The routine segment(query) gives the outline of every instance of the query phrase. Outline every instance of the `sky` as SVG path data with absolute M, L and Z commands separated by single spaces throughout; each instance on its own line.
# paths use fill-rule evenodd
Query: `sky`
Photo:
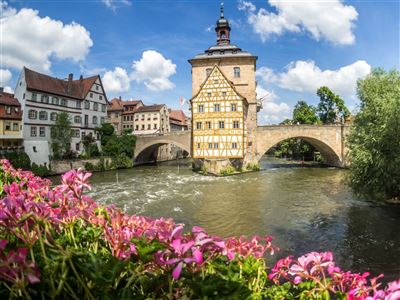
M 14 89 L 23 66 L 59 78 L 67 78 L 69 73 L 73 73 L 75 78 L 100 74 L 109 99 L 121 96 L 123 100 L 142 99 L 146 105 L 164 103 L 170 107 L 188 112 L 188 103 L 180 107 L 179 98 L 191 99 L 191 66 L 187 61 L 216 43 L 215 23 L 219 17 L 221 1 L 183 0 L 172 1 L 164 0 L 50 0 L 23 1 L 0 1 L 0 85 L 10 92 Z M 231 43 L 257 56 L 257 97 L 263 101 L 263 107 L 258 116 L 259 124 L 274 124 L 291 117 L 294 105 L 301 99 L 313 105 L 318 105 L 316 90 L 325 85 L 342 97 L 351 111 L 356 111 L 359 103 L 356 92 L 356 82 L 370 73 L 372 68 L 400 69 L 400 0 L 362 1 L 318 0 L 224 0 L 225 17 L 231 22 Z

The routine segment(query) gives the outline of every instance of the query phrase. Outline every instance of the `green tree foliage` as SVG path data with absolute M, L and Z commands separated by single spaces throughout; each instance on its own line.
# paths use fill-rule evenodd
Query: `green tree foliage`
M 358 82 L 358 94 L 361 101 L 360 111 L 355 117 L 354 121 L 348 141 L 350 150 L 350 159 L 351 163 L 350 178 L 351 185 L 357 192 L 379 196 L 386 198 L 394 198 L 400 196 L 400 72 L 395 70 L 387 72 L 381 69 L 374 69 L 371 74 L 364 79 Z
M 119 155 L 124 154 L 128 157 L 132 158 L 134 154 L 134 149 L 136 141 L 136 137 L 128 131 L 124 131 L 124 132 L 121 136 L 117 136 L 114 131 L 114 127 L 109 123 L 105 123 L 97 130 L 100 134 L 102 149 L 103 154 L 108 156 L 115 157 Z
M 341 97 L 335 94 L 327 87 L 323 86 L 317 90 L 317 94 L 320 98 L 320 101 L 318 105 L 317 111 L 319 115 L 320 120 L 325 124 L 330 124 L 335 123 L 338 119 L 343 121 L 351 115 L 347 107 L 345 106 L 344 101 Z
M 31 168 L 31 162 L 29 156 L 24 152 L 10 152 L 4 154 L 4 158 L 8 159 L 14 168 L 20 168 L 26 170 L 30 170 Z
M 320 121 L 317 115 L 315 106 L 309 105 L 304 101 L 298 101 L 298 102 L 295 106 L 293 112 L 293 121 L 291 121 L 295 124 L 318 124 Z
M 71 120 L 69 114 L 65 112 L 61 112 L 57 117 L 55 124 L 51 127 L 51 146 L 54 158 L 59 159 L 63 157 L 70 152 L 72 136 L 71 129 Z
M 82 139 L 82 141 L 86 156 L 89 157 L 96 157 L 100 155 L 100 152 L 96 143 L 96 139 L 92 136 L 94 135 L 88 134 L 90 135 L 85 135 Z
M 103 123 L 100 128 L 97 129 L 100 135 L 101 145 L 103 146 L 107 144 L 109 138 L 113 136 L 115 136 L 115 130 L 112 124 L 108 123 Z

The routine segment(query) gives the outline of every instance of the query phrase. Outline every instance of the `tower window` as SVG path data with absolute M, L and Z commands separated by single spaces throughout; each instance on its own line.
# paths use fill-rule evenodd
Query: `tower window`
M 206 77 L 208 77 L 211 73 L 212 69 L 211 68 L 207 68 L 206 71 Z
M 234 77 L 236 78 L 240 78 L 240 68 L 238 67 L 234 67 Z

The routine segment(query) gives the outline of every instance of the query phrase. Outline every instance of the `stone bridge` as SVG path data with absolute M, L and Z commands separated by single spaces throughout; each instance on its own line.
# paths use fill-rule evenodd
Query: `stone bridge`
M 255 159 L 253 160 L 259 161 L 266 152 L 278 143 L 291 138 L 300 138 L 306 141 L 315 147 L 321 154 L 327 164 L 332 166 L 341 167 L 345 167 L 347 150 L 345 143 L 346 136 L 349 132 L 349 125 L 271 125 L 269 126 L 258 126 L 256 133 Z
M 154 153 L 155 150 L 160 146 L 170 144 L 174 145 L 186 151 L 191 155 L 191 131 L 177 131 L 164 134 L 142 135 L 137 136 L 136 144 L 134 154 L 134 160 L 137 162 L 145 162 L 149 161 L 148 157 L 150 153 Z
M 292 138 L 300 138 L 306 141 L 315 147 L 321 154 L 327 164 L 332 166 L 341 167 L 345 167 L 347 150 L 345 143 L 346 136 L 349 132 L 349 125 L 272 125 L 268 126 L 258 126 L 254 134 L 256 135 L 256 143 L 252 147 L 252 154 L 246 154 L 245 162 L 258 162 L 267 151 L 280 142 Z M 146 153 L 154 152 L 155 149 L 162 145 L 171 144 L 175 145 L 191 154 L 191 131 L 178 131 L 162 135 L 145 135 L 137 137 L 135 152 L 135 161 L 146 161 Z

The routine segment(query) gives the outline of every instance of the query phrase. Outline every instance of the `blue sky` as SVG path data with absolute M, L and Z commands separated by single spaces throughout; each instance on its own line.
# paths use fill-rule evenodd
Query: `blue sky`
M 25 65 L 38 71 L 62 78 L 73 72 L 75 76 L 101 74 L 109 98 L 120 96 L 124 99 L 142 99 L 146 104 L 165 103 L 172 108 L 179 108 L 179 99 L 181 95 L 187 99 L 191 98 L 191 81 L 190 64 L 186 61 L 214 44 L 216 40 L 214 26 L 219 14 L 220 1 L 165 1 L 124 0 L 54 1 L 17 1 L 1 2 L 1 21 L 0 84 L 14 89 L 21 67 Z M 259 114 L 259 123 L 276 123 L 291 115 L 291 111 L 296 102 L 301 99 L 313 104 L 318 102 L 315 92 L 319 85 L 328 85 L 335 92 L 342 96 L 352 111 L 357 105 L 355 87 L 356 79 L 366 76 L 372 67 L 400 68 L 400 12 L 399 1 L 280 1 L 276 0 L 240 1 L 224 1 L 225 15 L 231 22 L 231 42 L 258 56 L 257 66 L 258 94 L 264 101 L 264 108 Z

